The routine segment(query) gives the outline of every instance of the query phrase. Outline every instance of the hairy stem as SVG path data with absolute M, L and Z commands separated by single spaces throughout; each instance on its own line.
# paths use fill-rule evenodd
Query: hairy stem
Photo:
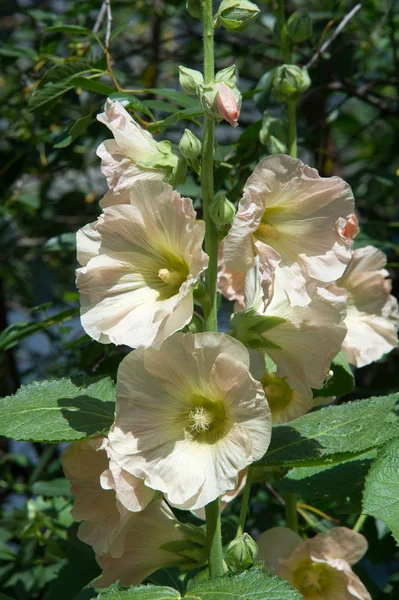
M 287 106 L 288 122 L 288 153 L 292 158 L 297 158 L 297 138 L 296 115 L 296 100 L 288 100 Z
M 236 537 L 242 536 L 245 530 L 245 524 L 247 516 L 251 485 L 252 484 L 253 470 L 249 467 L 247 475 L 246 482 L 242 498 L 241 505 L 239 520 L 239 524 L 237 530 Z
M 206 225 L 205 242 L 205 250 L 209 258 L 209 262 L 205 277 L 205 291 L 209 299 L 209 310 L 205 315 L 205 325 L 207 331 L 217 331 L 217 269 L 218 247 L 218 233 L 217 228 L 210 215 L 210 207 L 214 197 L 213 167 L 214 149 L 214 120 L 204 115 L 204 128 L 201 177 L 203 216 Z M 221 529 L 220 499 L 218 498 L 206 506 L 206 524 L 208 548 L 209 572 L 211 577 L 216 577 L 224 575 L 224 568 Z M 212 0 L 202 0 L 203 49 L 204 55 L 204 83 L 212 82 L 214 78 L 214 36 L 212 6 Z

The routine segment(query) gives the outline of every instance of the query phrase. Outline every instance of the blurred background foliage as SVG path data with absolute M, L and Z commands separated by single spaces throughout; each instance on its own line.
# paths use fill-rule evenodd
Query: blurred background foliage
M 201 33 L 199 21 L 187 15 L 184 0 L 111 0 L 112 24 L 109 51 L 104 51 L 108 15 L 101 19 L 101 0 L 4 0 L 0 4 L 0 133 L 0 330 L 0 396 L 11 394 L 25 381 L 80 374 L 114 374 L 127 349 L 101 345 L 85 336 L 78 319 L 78 297 L 74 284 L 76 230 L 99 215 L 98 202 L 107 189 L 95 148 L 110 135 L 96 119 L 108 94 L 123 101 L 137 119 L 160 138 L 177 142 L 186 126 L 201 136 L 200 110 L 197 101 L 180 93 L 177 81 L 178 64 L 201 70 Z M 352 184 L 362 231 L 355 244 L 373 243 L 387 252 L 394 293 L 398 297 L 399 233 L 398 195 L 399 2 L 395 0 L 366 0 L 321 57 L 316 54 L 356 3 L 345 0 L 297 0 L 287 3 L 287 14 L 301 9 L 310 15 L 314 29 L 310 38 L 295 47 L 295 62 L 303 66 L 316 57 L 310 68 L 312 86 L 299 103 L 299 156 L 324 176 L 337 174 Z M 72 600 L 98 572 L 91 549 L 78 541 L 69 511 L 71 501 L 68 483 L 62 478 L 58 447 L 0 441 L 0 598 L 19 600 Z M 239 199 L 243 184 L 257 161 L 274 149 L 268 137 L 271 118 L 283 119 L 285 110 L 268 96 L 267 73 L 281 63 L 274 0 L 258 1 L 262 15 L 243 32 L 216 31 L 216 65 L 219 70 L 236 62 L 244 101 L 238 129 L 222 124 L 217 129 L 216 184 L 233 202 Z M 399 598 L 398 552 L 384 524 L 368 518 L 364 527 L 371 549 L 357 569 L 375 600 Z M 303 499 L 301 526 L 307 533 L 328 528 L 334 521 L 352 526 L 360 510 L 360 498 L 355 489 L 348 509 L 326 496 Z M 252 534 L 284 521 L 281 500 L 272 473 L 261 473 L 252 493 L 249 523 Z M 356 389 L 343 400 L 399 391 L 398 354 L 394 352 L 386 359 L 356 372 Z M 200 190 L 195 173 L 178 189 L 198 203 Z M 238 501 L 227 508 L 226 537 L 237 521 Z M 273 136 L 284 150 L 284 126 L 274 125 Z M 152 580 L 170 584 L 176 572 L 158 573 Z M 91 598 L 88 591 L 78 598 Z

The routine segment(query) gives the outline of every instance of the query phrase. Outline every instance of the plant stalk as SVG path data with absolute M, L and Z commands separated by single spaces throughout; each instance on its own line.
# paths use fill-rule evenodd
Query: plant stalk
M 288 126 L 288 153 L 292 158 L 297 158 L 297 137 L 296 114 L 296 100 L 288 100 L 287 104 Z
M 297 508 L 296 503 L 296 493 L 287 493 L 283 495 L 285 503 L 285 511 L 286 523 L 287 527 L 291 528 L 294 532 L 298 532 Z
M 217 272 L 218 250 L 218 230 L 210 215 L 210 207 L 214 197 L 213 165 L 214 153 L 214 120 L 205 114 L 204 119 L 204 128 L 201 175 L 203 218 L 206 226 L 205 239 L 205 250 L 209 258 L 208 267 L 205 274 L 205 291 L 209 299 L 209 310 L 205 316 L 205 326 L 207 331 L 217 332 Z M 225 571 L 224 567 L 221 528 L 220 499 L 218 498 L 206 506 L 206 523 L 209 569 L 210 577 L 218 577 L 223 575 Z M 214 38 L 212 0 L 202 0 L 203 51 L 204 55 L 204 83 L 211 83 L 214 79 Z
M 253 476 L 253 468 L 249 467 L 241 503 L 241 506 L 239 520 L 239 524 L 237 530 L 236 537 L 242 536 L 245 530 L 245 524 L 247 516 L 251 485 Z

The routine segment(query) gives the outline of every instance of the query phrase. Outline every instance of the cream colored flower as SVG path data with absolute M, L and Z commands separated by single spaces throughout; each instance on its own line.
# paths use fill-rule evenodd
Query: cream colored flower
M 271 272 L 279 261 L 290 304 L 304 306 L 311 300 L 307 287 L 310 282 L 331 283 L 341 276 L 350 258 L 351 239 L 343 234 L 346 221 L 353 213 L 353 197 L 350 187 L 339 177 L 321 178 L 317 171 L 286 155 L 273 155 L 261 161 L 247 181 L 234 223 L 224 243 L 224 262 L 229 269 L 244 272 L 255 265 L 255 256 L 259 256 L 261 265 Z
M 157 147 L 157 143 L 149 132 L 140 127 L 120 103 L 107 99 L 104 112 L 98 115 L 97 119 L 108 127 L 114 136 L 113 140 L 107 140 L 100 145 L 96 153 L 102 160 L 102 171 L 106 178 L 110 189 L 115 195 L 120 195 L 129 190 L 132 184 L 139 179 L 153 179 L 162 180 L 170 173 L 164 169 L 145 166 L 145 162 L 150 163 L 152 159 L 159 157 L 160 153 Z M 109 205 L 106 199 L 102 199 L 103 207 Z
M 288 384 L 285 377 L 280 377 L 273 373 L 266 371 L 260 379 L 262 385 L 271 410 L 273 424 L 286 423 L 299 417 L 310 411 L 317 404 L 314 399 L 312 393 L 305 394 L 301 394 L 292 389 Z
M 164 493 L 171 504 L 179 508 L 190 509 L 200 508 L 237 486 L 241 470 L 264 455 L 269 445 L 271 429 L 270 411 L 260 383 L 254 380 L 248 370 L 249 361 L 248 352 L 242 344 L 224 334 L 206 333 L 193 335 L 177 333 L 166 340 L 159 348 L 141 348 L 129 354 L 122 362 L 118 370 L 116 419 L 109 436 L 113 459 L 124 469 L 137 477 L 144 479 L 147 486 Z
M 385 267 L 387 258 L 383 252 L 372 246 L 367 246 L 353 251 L 352 257 L 343 276 L 337 281 L 337 285 L 348 293 L 348 307 L 345 322 L 348 329 L 342 348 L 348 362 L 358 367 L 362 367 L 379 359 L 398 345 L 397 329 L 399 324 L 398 301 L 390 294 L 391 288 L 391 281 L 387 278 L 389 274 Z
M 126 509 L 115 495 L 115 483 L 105 488 L 101 487 L 102 476 L 110 482 L 109 465 L 105 449 L 107 440 L 102 436 L 70 444 L 64 451 L 62 457 L 62 463 L 65 475 L 70 480 L 75 501 L 71 514 L 75 520 L 82 521 L 78 531 L 78 536 L 83 542 L 92 545 L 97 554 L 108 553 L 116 557 L 120 557 L 123 551 L 126 532 L 133 514 Z M 137 512 L 145 507 L 154 497 L 154 491 L 144 487 L 143 481 L 128 475 L 130 486 L 130 504 Z
M 96 556 L 97 561 L 102 569 L 102 575 L 90 584 L 95 588 L 106 588 L 119 579 L 119 586 L 135 585 L 140 583 L 155 571 L 161 568 L 166 568 L 187 562 L 187 558 L 173 549 L 173 542 L 177 542 L 178 548 L 185 541 L 184 526 L 180 525 L 165 502 L 156 500 L 140 513 L 134 513 L 125 536 L 123 554 L 117 557 L 109 553 Z
M 305 541 L 290 529 L 282 527 L 275 527 L 262 534 L 257 541 L 259 550 L 257 558 L 264 561 L 265 569 L 286 580 L 303 595 L 303 600 L 371 600 L 371 596 L 350 566 L 360 560 L 367 550 L 367 541 L 362 535 L 344 527 L 336 527 L 326 533 L 317 534 L 314 538 Z
M 236 487 L 232 490 L 228 491 L 220 497 L 220 510 L 223 511 L 226 507 L 226 506 L 243 492 L 246 483 L 247 477 L 248 469 L 247 467 L 238 473 L 238 483 Z M 202 507 L 192 511 L 199 519 L 206 520 L 206 514 L 205 507 Z
M 311 388 L 318 389 L 322 388 L 330 370 L 331 361 L 338 353 L 346 333 L 346 328 L 343 321 L 345 316 L 346 296 L 334 294 L 323 288 L 316 288 L 308 305 L 304 307 L 291 305 L 284 284 L 284 278 L 279 267 L 276 267 L 271 288 L 271 299 L 265 301 L 263 295 L 262 281 L 257 265 L 247 273 L 245 288 L 247 309 L 233 315 L 231 322 L 233 335 L 251 348 L 262 350 L 273 360 L 277 367 L 276 375 L 284 380 L 289 387 L 303 397 L 309 399 L 312 394 Z
M 80 293 L 82 326 L 91 337 L 102 343 L 126 344 L 131 347 L 142 345 L 158 344 L 170 334 L 183 327 L 190 321 L 193 313 L 193 287 L 209 261 L 202 249 L 205 223 L 196 221 L 191 199 L 183 198 L 168 185 L 161 182 L 149 181 L 139 181 L 131 188 L 129 205 L 109 206 L 95 223 L 84 227 L 77 233 L 78 262 L 83 266 L 77 270 L 77 283 Z

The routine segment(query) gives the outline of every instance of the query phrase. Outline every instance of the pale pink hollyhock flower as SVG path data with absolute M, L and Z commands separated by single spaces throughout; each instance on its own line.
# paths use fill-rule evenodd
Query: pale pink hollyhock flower
M 263 375 L 260 379 L 262 385 L 271 410 L 273 424 L 286 423 L 299 417 L 310 411 L 313 407 L 318 405 L 317 399 L 313 398 L 312 392 L 305 394 L 299 393 L 290 387 L 287 382 L 285 377 L 279 377 L 276 373 L 272 373 L 265 371 Z
M 119 500 L 111 486 L 104 489 L 101 485 L 102 477 L 108 473 L 109 464 L 105 448 L 107 440 L 102 436 L 73 443 L 63 451 L 62 462 L 64 473 L 71 483 L 72 493 L 75 499 L 71 514 L 76 521 L 83 521 L 79 527 L 78 534 L 79 539 L 88 544 L 92 545 L 97 554 L 109 553 L 119 558 L 123 551 L 125 536 L 133 513 L 128 511 Z M 154 492 L 144 486 L 143 481 L 133 477 L 128 474 L 130 486 L 130 504 L 137 511 L 141 510 L 154 498 Z M 117 487 L 113 481 L 113 488 Z M 107 478 L 110 481 L 109 474 Z
M 224 241 L 224 260 L 227 267 L 236 271 L 245 272 L 255 265 L 255 256 L 259 256 L 261 265 L 272 271 L 275 264 L 280 264 L 290 302 L 294 305 L 304 306 L 310 301 L 309 282 L 331 283 L 341 276 L 350 258 L 351 241 L 342 232 L 347 220 L 353 212 L 354 201 L 350 186 L 338 177 L 321 178 L 316 170 L 287 155 L 273 155 L 262 160 L 247 181 L 233 225 Z
M 266 570 L 286 580 L 302 594 L 304 600 L 371 600 L 371 596 L 358 577 L 351 569 L 351 565 L 359 561 L 367 550 L 367 542 L 364 536 L 344 527 L 336 527 L 325 533 L 321 533 L 312 538 L 305 541 L 297 534 L 285 527 L 275 527 L 262 534 L 257 541 L 259 549 L 257 559 L 263 561 Z
M 193 312 L 193 289 L 201 273 L 207 267 L 208 257 L 202 250 L 204 234 L 204 222 L 197 222 L 191 199 L 182 197 L 167 184 L 149 180 L 136 182 L 130 191 L 130 204 L 107 207 L 97 221 L 82 228 L 77 235 L 78 260 L 82 267 L 77 270 L 77 283 L 80 293 L 82 326 L 91 337 L 102 343 L 126 344 L 131 347 L 142 345 L 158 344 L 170 334 L 183 327 L 191 320 Z
M 232 93 L 230 89 L 224 82 L 220 82 L 215 85 L 217 92 L 215 100 L 216 109 L 221 116 L 225 120 L 234 127 L 238 127 L 238 121 L 240 114 L 240 109 L 235 97 Z
M 236 487 L 232 490 L 228 491 L 220 497 L 220 508 L 221 512 L 225 509 L 228 504 L 241 494 L 244 489 L 247 479 L 248 467 L 239 472 L 238 477 L 238 483 Z M 201 508 L 191 511 L 196 516 L 202 520 L 206 520 L 206 516 L 205 507 L 201 507 Z
M 108 127 L 114 136 L 114 139 L 107 140 L 98 147 L 97 154 L 102 160 L 101 169 L 106 178 L 112 194 L 107 194 L 102 201 L 102 207 L 108 206 L 110 201 L 115 202 L 117 196 L 124 194 L 119 203 L 128 202 L 126 193 L 134 182 L 140 179 L 164 179 L 167 173 L 164 169 L 146 167 L 141 164 L 158 155 L 157 143 L 149 132 L 140 127 L 126 110 L 120 102 L 107 99 L 104 112 L 98 115 L 97 119 Z
M 245 347 L 239 342 L 224 334 L 211 333 L 195 334 L 176 333 L 163 342 L 160 348 L 140 348 L 125 357 L 118 369 L 116 419 L 109 436 L 113 459 L 124 469 L 133 475 L 144 479 L 146 485 L 165 494 L 169 503 L 183 509 L 196 509 L 204 506 L 216 498 L 237 487 L 241 470 L 264 455 L 269 445 L 271 432 L 270 411 L 261 386 L 249 373 L 249 355 Z
M 155 571 L 161 568 L 166 568 L 186 562 L 184 556 L 173 551 L 170 546 L 174 542 L 180 544 L 186 540 L 184 533 L 184 526 L 180 525 L 165 502 L 156 499 L 140 513 L 134 513 L 125 536 L 123 553 L 119 558 L 109 553 L 96 556 L 97 561 L 102 569 L 102 574 L 99 579 L 94 580 L 91 585 L 97 588 L 106 588 L 119 579 L 119 586 L 135 585 L 140 583 Z M 169 549 L 162 548 L 169 545 Z
M 308 305 L 304 307 L 291 305 L 284 284 L 284 278 L 279 267 L 275 269 L 270 299 L 265 300 L 262 285 L 262 281 L 257 265 L 247 273 L 245 288 L 247 310 L 234 314 L 231 323 L 235 337 L 244 341 L 246 336 L 252 348 L 262 350 L 270 357 L 277 367 L 276 375 L 284 379 L 290 388 L 308 399 L 312 394 L 311 388 L 321 389 L 329 373 L 331 361 L 338 353 L 347 331 L 344 322 L 346 303 L 346 296 L 334 294 L 323 288 L 316 288 Z M 264 369 L 264 360 L 261 373 L 257 365 L 255 377 L 260 378 Z M 251 372 L 255 374 L 252 361 Z
M 397 329 L 399 324 L 398 301 L 390 294 L 391 288 L 391 281 L 386 278 L 390 275 L 385 268 L 386 262 L 386 254 L 371 245 L 355 250 L 343 276 L 338 280 L 336 285 L 347 292 L 348 296 L 347 316 L 345 321 L 348 331 L 343 344 L 342 349 L 348 362 L 358 367 L 362 367 L 379 359 L 398 345 Z

